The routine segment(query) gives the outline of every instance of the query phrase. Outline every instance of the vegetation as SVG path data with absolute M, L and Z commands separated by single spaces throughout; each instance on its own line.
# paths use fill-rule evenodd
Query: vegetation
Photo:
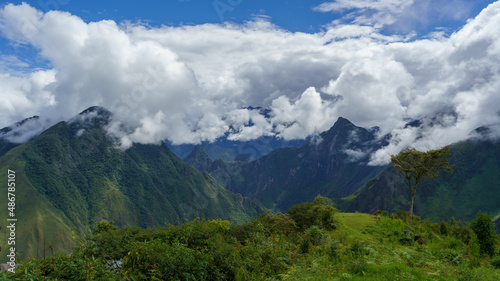
M 496 240 L 495 226 L 492 220 L 491 216 L 485 213 L 479 213 L 475 219 L 471 223 L 471 228 L 477 236 L 480 246 L 481 253 L 485 255 L 489 255 L 491 258 L 495 253 L 495 238 Z
M 446 158 L 451 155 L 449 146 L 446 146 L 437 150 L 431 150 L 427 152 L 421 152 L 413 148 L 408 148 L 396 155 L 391 155 L 391 162 L 398 172 L 406 178 L 411 191 L 411 199 L 410 214 L 408 224 L 407 235 L 409 238 L 411 231 L 411 225 L 413 213 L 414 200 L 419 182 L 423 179 L 429 179 L 437 177 L 439 174 L 439 170 L 441 169 L 450 174 L 453 170 Z
M 16 171 L 16 185 L 20 187 L 16 191 L 16 216 L 23 222 L 18 224 L 16 240 L 18 255 L 24 258 L 28 256 L 41 257 L 51 241 L 54 249 L 70 251 L 74 246 L 72 229 L 79 235 L 87 234 L 101 219 L 114 220 L 118 226 L 137 225 L 144 227 L 192 219 L 196 216 L 208 219 L 220 218 L 235 222 L 244 222 L 265 212 L 260 203 L 230 192 L 221 187 L 210 175 L 201 172 L 185 164 L 164 145 L 143 145 L 137 144 L 125 151 L 119 150 L 103 128 L 111 113 L 101 108 L 91 108 L 69 121 L 60 123 L 50 128 L 34 139 L 11 150 L 0 158 L 0 182 L 7 183 L 7 168 Z M 0 247 L 6 250 L 8 233 L 5 227 L 0 231 Z M 7 184 L 0 184 L 0 194 L 7 194 Z M 7 206 L 7 196 L 0 196 L 0 206 Z M 7 209 L 2 207 L 0 211 L 0 217 L 8 218 Z
M 499 186 L 500 180 L 500 142 L 495 142 L 479 140 L 469 140 L 451 145 L 451 155 L 449 159 L 450 164 L 454 165 L 452 174 L 442 173 L 434 179 L 419 182 L 418 192 L 415 197 L 414 213 L 422 217 L 438 223 L 442 220 L 448 220 L 452 217 L 465 221 L 470 221 L 475 218 L 476 214 L 482 210 L 492 214 L 494 219 L 497 223 L 497 233 L 500 233 L 500 190 Z M 391 212 L 399 210 L 410 210 L 411 201 L 411 191 L 405 178 L 401 176 L 394 167 L 390 166 L 376 178 L 370 181 L 363 189 L 359 190 L 356 194 L 343 199 L 335 199 L 335 207 L 346 212 L 352 212 L 356 211 L 368 213 L 372 213 L 378 210 L 385 210 Z
M 422 244 L 407 239 L 405 230 L 409 212 L 390 213 L 382 211 L 372 215 L 360 213 L 337 213 L 324 198 L 318 196 L 314 202 L 291 207 L 290 213 L 268 213 L 260 216 L 247 223 L 231 225 L 227 220 L 205 220 L 197 219 L 178 225 L 145 228 L 133 227 L 116 227 L 112 221 L 100 221 L 90 235 L 83 238 L 70 256 L 54 253 L 47 257 L 22 261 L 15 274 L 1 273 L 0 280 L 236 280 L 496 280 L 500 278 L 498 236 L 494 237 L 495 257 L 482 256 L 480 250 L 481 238 L 463 222 L 452 220 L 438 224 L 414 217 L 413 232 L 425 240 Z M 442 233 L 441 229 L 447 229 L 446 235 Z
M 381 147 L 383 140 L 378 140 L 373 132 L 356 126 L 346 119 L 340 117 L 332 128 L 316 137 L 301 147 L 290 147 L 277 149 L 256 160 L 248 162 L 227 162 L 220 160 L 215 160 L 208 171 L 222 186 L 229 190 L 258 200 L 267 208 L 277 212 L 287 210 L 293 205 L 313 200 L 318 193 L 328 197 L 338 198 L 350 195 L 362 187 L 370 180 L 379 175 L 387 167 L 366 165 L 369 160 L 369 154 L 362 153 L 355 157 L 348 152 L 374 151 Z M 206 157 L 196 157 L 192 155 L 185 160 L 191 165 L 197 167 L 206 167 L 205 162 Z M 201 148 L 197 148 L 194 154 L 199 156 Z

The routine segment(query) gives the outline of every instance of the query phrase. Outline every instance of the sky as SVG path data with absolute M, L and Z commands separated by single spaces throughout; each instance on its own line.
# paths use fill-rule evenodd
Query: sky
M 35 125 L 19 128 L 14 140 L 20 142 L 59 121 L 69 119 L 90 106 L 101 105 L 115 114 L 107 130 L 124 150 L 133 143 L 156 143 L 165 138 L 176 144 L 212 141 L 224 136 L 234 140 L 249 140 L 264 136 L 292 139 L 301 139 L 328 130 L 341 115 L 360 127 L 378 126 L 380 136 L 391 134 L 390 145 L 377 151 L 361 152 L 371 154 L 371 165 L 387 164 L 390 156 L 409 146 L 422 150 L 433 149 L 471 137 L 471 132 L 482 125 L 490 128 L 493 139 L 500 136 L 500 32 L 500 2 L 452 0 L 380 0 L 292 1 L 222 0 L 114 1 L 39 0 L 3 2 L 0 7 L 0 128 L 38 114 Z M 408 120 L 421 120 L 419 127 L 404 126 Z M 270 109 L 268 117 L 248 106 Z

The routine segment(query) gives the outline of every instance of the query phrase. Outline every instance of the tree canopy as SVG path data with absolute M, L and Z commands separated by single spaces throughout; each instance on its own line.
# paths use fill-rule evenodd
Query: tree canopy
M 423 179 L 429 179 L 437 177 L 439 174 L 439 170 L 442 169 L 446 172 L 449 173 L 453 172 L 453 166 L 449 164 L 447 157 L 451 155 L 450 146 L 446 146 L 436 150 L 431 150 L 424 152 L 419 151 L 414 148 L 407 148 L 397 155 L 391 155 L 391 162 L 398 172 L 405 177 L 411 190 L 411 200 L 410 215 L 407 234 L 409 237 L 411 229 L 411 223 L 413 211 L 413 207 L 414 199 L 419 182 Z

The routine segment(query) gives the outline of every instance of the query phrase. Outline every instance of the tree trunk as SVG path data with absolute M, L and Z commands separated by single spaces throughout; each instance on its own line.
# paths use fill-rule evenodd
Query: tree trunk
M 415 193 L 412 192 L 411 203 L 409 219 L 407 233 L 407 237 L 410 237 L 411 228 L 411 224 L 412 220 L 413 212 L 414 201 Z

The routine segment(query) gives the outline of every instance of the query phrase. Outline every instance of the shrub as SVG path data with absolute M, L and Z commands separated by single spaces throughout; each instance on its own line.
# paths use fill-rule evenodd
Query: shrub
M 278 214 L 268 213 L 269 214 L 262 215 L 257 219 L 263 226 L 268 233 L 281 233 L 289 235 L 295 232 L 298 228 L 295 221 L 291 218 L 289 214 L 277 213 Z
M 490 266 L 491 264 L 494 268 L 499 269 L 500 269 L 500 256 L 496 256 L 490 260 Z
M 334 207 L 327 205 L 323 205 L 324 199 L 319 195 L 315 198 L 315 203 L 308 202 L 292 206 L 289 210 L 289 214 L 291 218 L 295 221 L 296 225 L 302 230 L 307 229 L 313 225 L 316 225 L 324 229 L 328 230 L 332 230 L 337 228 L 337 223 L 334 217 L 336 210 Z
M 322 244 L 325 234 L 323 230 L 316 225 L 313 225 L 305 231 L 305 239 L 309 239 L 312 244 L 317 246 L 318 245 Z
M 210 273 L 217 274 L 209 268 L 210 264 L 209 257 L 180 243 L 175 243 L 171 245 L 157 241 L 143 242 L 137 243 L 136 247 L 129 252 L 123 259 L 122 269 L 124 274 L 132 279 L 137 278 L 141 280 L 206 280 Z
M 73 280 L 77 281 L 82 280 L 119 280 L 105 265 L 104 261 L 98 258 L 87 258 L 77 253 L 71 256 L 61 253 L 57 253 L 50 257 L 38 259 L 30 259 L 23 261 L 14 274 L 8 276 L 7 280 Z
M 439 225 L 439 231 L 441 235 L 448 235 L 448 227 L 445 221 L 443 219 Z
M 471 223 L 471 228 L 477 236 L 480 246 L 481 253 L 485 255 L 493 256 L 495 251 L 496 236 L 495 227 L 491 216 L 486 213 L 478 213 L 475 219 Z

